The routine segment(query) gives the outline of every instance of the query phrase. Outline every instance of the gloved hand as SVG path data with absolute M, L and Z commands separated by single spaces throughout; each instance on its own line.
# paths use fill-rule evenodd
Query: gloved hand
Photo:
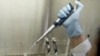
M 66 20 L 63 24 L 64 27 L 68 33 L 69 37 L 71 38 L 81 35 L 83 31 L 80 26 L 79 21 L 80 14 L 84 6 L 83 5 L 80 1 L 75 1 L 75 2 L 78 7 L 76 10 L 74 10 L 72 15 L 67 19 Z M 71 13 L 68 11 L 72 9 L 71 8 L 70 5 L 66 5 L 68 6 L 63 7 L 58 14 L 58 16 L 60 19 L 64 19 L 62 18 L 69 16 L 67 15 Z

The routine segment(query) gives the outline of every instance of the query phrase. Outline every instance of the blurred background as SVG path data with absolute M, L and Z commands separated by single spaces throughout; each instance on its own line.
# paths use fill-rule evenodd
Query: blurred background
M 64 6 L 68 4 L 69 2 L 75 5 L 74 0 L 40 0 L 42 1 L 38 0 L 0 0 L 0 56 L 14 56 L 19 55 L 19 56 L 23 55 L 23 53 L 27 52 L 33 44 L 46 30 L 57 18 L 57 15 L 60 9 Z M 84 4 L 84 8 L 82 12 L 80 22 L 82 27 L 84 31 L 84 34 L 90 36 L 89 38 L 91 42 L 92 43 L 96 37 L 96 34 L 98 26 L 100 26 L 100 8 L 99 4 L 100 0 L 82 0 L 80 1 Z M 64 28 L 62 27 L 63 26 L 59 27 L 50 33 L 47 37 L 50 39 L 53 37 L 55 37 L 57 41 L 58 50 L 59 52 L 59 56 L 64 56 L 66 54 L 66 50 L 68 39 L 67 33 L 66 33 Z M 45 56 L 45 44 L 43 39 L 39 44 L 32 49 L 28 54 L 33 54 L 33 56 Z

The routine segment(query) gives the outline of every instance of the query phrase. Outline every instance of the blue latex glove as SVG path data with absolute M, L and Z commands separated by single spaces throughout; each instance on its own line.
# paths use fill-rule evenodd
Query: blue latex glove
M 69 37 L 71 38 L 81 35 L 83 31 L 81 27 L 80 26 L 79 20 L 80 14 L 84 6 L 83 5 L 80 1 L 75 1 L 75 2 L 78 7 L 76 10 L 75 9 L 73 13 L 63 24 L 63 25 L 68 33 Z M 70 6 L 68 5 L 64 7 L 63 7 L 58 14 L 58 16 L 60 19 L 64 19 L 63 18 L 68 16 L 68 14 L 70 14 L 69 10 L 71 10 Z

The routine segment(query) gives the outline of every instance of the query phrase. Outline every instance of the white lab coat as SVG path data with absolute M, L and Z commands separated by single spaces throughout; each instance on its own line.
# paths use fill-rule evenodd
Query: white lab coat
M 77 46 L 75 48 L 71 49 L 71 52 L 73 56 L 86 56 L 91 47 L 91 45 L 88 39 L 86 39 L 86 40 Z

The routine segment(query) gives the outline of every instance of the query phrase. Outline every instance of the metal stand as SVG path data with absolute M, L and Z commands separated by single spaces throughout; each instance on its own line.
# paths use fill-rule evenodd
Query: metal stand
M 57 47 L 56 40 L 55 38 L 52 38 L 52 40 L 54 51 L 54 56 L 58 56 L 58 51 Z

